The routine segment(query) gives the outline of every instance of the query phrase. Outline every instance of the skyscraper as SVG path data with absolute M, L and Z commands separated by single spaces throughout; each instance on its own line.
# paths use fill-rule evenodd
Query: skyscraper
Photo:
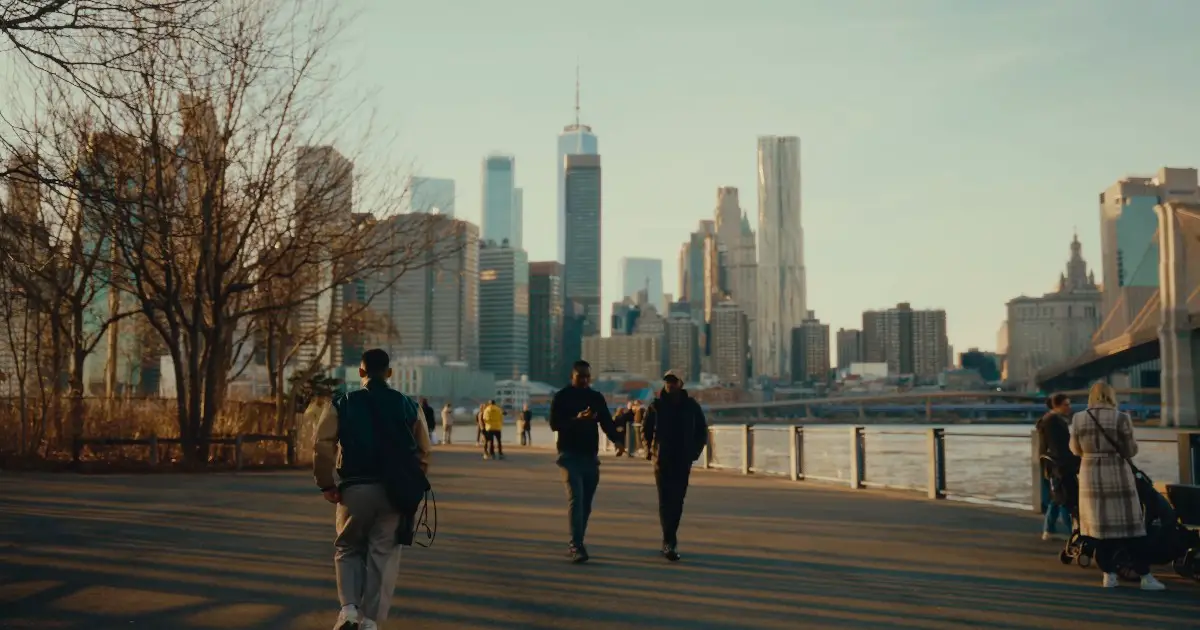
M 625 257 L 621 261 L 620 271 L 621 277 L 622 296 L 636 299 L 639 291 L 647 291 L 647 301 L 661 311 L 665 312 L 666 305 L 664 301 L 662 273 L 662 261 L 658 259 Z
M 564 312 L 562 277 L 562 264 L 556 261 L 530 262 L 529 372 L 530 380 L 553 384 L 557 384 L 562 362 L 562 351 Z
M 828 381 L 831 362 L 830 351 L 830 327 L 817 319 L 814 312 L 809 311 L 805 320 L 791 330 L 792 344 L 792 364 L 789 370 L 794 383 L 824 383 Z
M 672 315 L 666 320 L 665 333 L 666 361 L 668 369 L 675 370 L 681 379 L 686 382 L 699 380 L 701 368 L 701 359 L 700 332 L 698 324 L 689 313 L 677 313 Z
M 748 326 L 745 311 L 733 300 L 727 300 L 715 305 L 712 314 L 711 328 L 713 369 L 721 382 L 744 388 L 748 378 Z
M 408 208 L 410 212 L 423 213 L 435 213 L 453 217 L 455 213 L 455 200 L 456 196 L 455 181 L 452 179 L 410 176 L 408 191 L 409 199 Z
M 599 155 L 568 155 L 564 158 L 565 186 L 565 207 L 567 222 L 566 238 L 567 246 L 564 274 L 566 299 L 581 304 L 584 310 L 583 337 L 600 334 L 602 313 L 600 307 L 601 283 L 601 236 L 602 192 L 601 163 Z
M 593 133 L 591 127 L 580 123 L 580 87 L 577 67 L 575 89 L 575 122 L 565 127 L 558 137 L 557 146 L 557 193 L 558 261 L 566 263 L 568 221 L 566 209 L 566 197 L 565 158 L 569 155 L 598 155 L 598 139 Z
M 855 329 L 839 329 L 836 334 L 837 364 L 838 369 L 848 368 L 851 364 L 863 362 L 863 336 L 862 331 Z
M 492 372 L 496 379 L 517 379 L 528 374 L 529 351 L 528 346 L 530 301 L 529 284 L 529 266 L 526 252 L 500 243 L 486 242 L 480 244 L 480 294 L 480 363 L 482 370 Z
M 726 291 L 744 312 L 750 326 L 754 326 L 757 289 L 757 257 L 756 236 L 750 225 L 746 214 L 740 207 L 738 189 L 734 187 L 720 187 L 717 192 L 717 205 L 715 213 L 715 230 L 718 249 L 724 252 L 722 259 L 725 268 L 722 274 Z
M 517 199 L 515 183 L 515 159 L 511 156 L 494 154 L 485 158 L 483 164 L 482 216 L 482 240 L 493 241 L 498 245 L 506 241 L 515 247 L 517 226 L 518 222 L 514 206 Z
M 431 354 L 446 362 L 464 362 L 474 369 L 479 369 L 480 352 L 479 257 L 479 227 L 444 215 L 425 224 L 434 235 L 434 247 L 428 249 L 423 267 L 404 271 L 396 278 L 368 278 L 368 283 L 381 282 L 391 286 L 384 289 L 368 286 L 368 294 L 380 291 L 371 308 L 387 321 L 394 337 L 382 345 L 395 355 Z M 421 246 L 411 240 L 425 238 L 426 231 L 414 229 L 414 222 L 428 219 L 409 215 L 398 215 L 381 222 L 379 229 L 393 230 L 398 249 Z
M 690 234 L 688 239 L 681 248 L 679 261 L 680 271 L 680 302 L 686 302 L 691 306 L 694 319 L 698 322 L 704 321 L 705 309 L 709 301 L 707 297 L 709 271 L 707 267 L 712 260 L 707 249 L 716 244 L 710 241 L 710 237 L 715 234 L 715 223 L 710 220 L 701 220 L 696 231 Z
M 900 303 L 896 307 L 882 311 L 868 311 L 863 313 L 863 338 L 865 361 L 870 362 L 887 362 L 890 375 L 912 375 L 920 382 L 934 382 L 948 364 L 950 351 L 947 334 L 945 310 L 914 310 L 909 303 Z
M 786 378 L 791 367 L 791 330 L 801 324 L 806 314 L 806 291 L 801 218 L 800 140 L 796 137 L 763 136 L 758 139 L 758 194 L 759 200 L 756 329 L 754 348 L 754 367 L 757 374 L 773 378 Z

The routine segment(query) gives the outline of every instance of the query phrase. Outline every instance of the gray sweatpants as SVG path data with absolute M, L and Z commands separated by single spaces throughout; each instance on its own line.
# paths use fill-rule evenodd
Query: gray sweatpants
M 396 533 L 401 516 L 392 508 L 382 484 L 360 484 L 346 487 L 342 492 L 342 502 L 337 505 L 336 516 L 335 565 L 339 598 L 342 606 L 355 604 L 366 618 L 381 622 L 387 619 L 390 608 L 401 555 L 401 547 L 396 544 Z

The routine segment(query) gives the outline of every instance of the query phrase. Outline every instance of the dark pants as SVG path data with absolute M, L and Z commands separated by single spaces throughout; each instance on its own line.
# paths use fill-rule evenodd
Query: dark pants
M 689 482 L 691 468 L 690 464 L 685 465 L 677 464 L 655 464 L 655 477 L 658 493 L 660 522 L 663 535 L 663 543 L 672 546 L 677 544 L 677 534 L 683 511 L 684 502 Z
M 1149 574 L 1150 570 L 1144 549 L 1145 537 L 1138 538 L 1102 539 L 1096 541 L 1095 559 L 1100 569 L 1106 573 L 1117 573 L 1117 554 L 1123 552 L 1131 562 L 1132 569 L 1137 575 L 1142 576 Z
M 503 457 L 502 438 L 502 431 L 484 431 L 485 440 L 484 453 L 494 458 L 497 454 L 497 449 L 499 455 Z
M 530 422 L 526 422 L 521 426 L 520 442 L 522 446 L 528 446 L 532 445 Z
M 572 545 L 578 546 L 583 544 L 600 475 L 599 462 L 595 456 L 568 454 L 560 454 L 557 463 L 562 472 L 568 503 L 567 511 Z

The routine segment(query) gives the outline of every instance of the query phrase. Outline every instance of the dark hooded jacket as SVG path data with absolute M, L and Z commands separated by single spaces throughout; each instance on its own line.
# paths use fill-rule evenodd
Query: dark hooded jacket
M 683 388 L 674 394 L 667 392 L 665 387 L 646 409 L 641 428 L 641 440 L 649 456 L 657 466 L 677 466 L 688 467 L 700 457 L 708 440 L 708 425 L 700 405 Z
M 1036 429 L 1040 437 L 1041 447 L 1040 455 L 1048 456 L 1058 463 L 1058 467 L 1052 467 L 1043 460 L 1043 473 L 1046 478 L 1057 476 L 1078 474 L 1080 459 L 1070 451 L 1070 428 L 1068 419 L 1051 410 L 1036 423 Z

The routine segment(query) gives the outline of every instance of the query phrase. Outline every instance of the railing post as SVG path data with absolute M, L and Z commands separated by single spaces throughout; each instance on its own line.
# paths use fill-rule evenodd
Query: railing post
M 1030 445 L 1031 443 L 1031 455 L 1030 459 L 1031 469 L 1031 490 L 1030 505 L 1032 510 L 1038 513 L 1044 514 L 1046 509 L 1044 498 L 1042 492 L 1042 483 L 1043 479 L 1041 461 L 1041 454 L 1042 448 L 1040 436 L 1037 430 L 1035 429 L 1031 431 Z
M 742 468 L 742 472 L 745 476 L 751 474 L 753 462 L 753 424 L 742 425 L 742 453 L 743 457 Z
M 946 486 L 945 443 L 944 428 L 930 428 L 928 434 L 929 460 L 928 497 L 932 499 L 944 499 Z
M 790 478 L 794 481 L 802 480 L 804 478 L 803 455 L 803 426 L 796 425 L 791 427 L 790 434 L 789 454 L 790 458 Z
M 286 450 L 285 461 L 288 466 L 292 466 L 296 465 L 297 451 L 297 433 L 295 429 L 289 429 L 287 433 Z
M 243 435 L 236 435 L 234 447 L 235 449 L 235 469 L 239 471 L 243 468 Z
M 863 487 L 864 474 L 865 470 L 865 450 L 864 427 L 860 426 L 851 427 L 850 438 L 851 436 L 850 461 L 850 488 L 859 489 Z
M 1200 432 L 1181 432 L 1177 434 L 1178 444 L 1179 483 L 1183 485 L 1200 485 Z
M 925 403 L 925 416 L 927 422 L 932 422 L 933 418 L 932 398 L 926 398 Z
M 152 433 L 149 439 L 149 447 L 150 451 L 149 456 L 151 466 L 157 466 L 159 463 L 159 447 L 157 435 Z
M 713 448 L 715 440 L 715 429 L 711 426 L 708 431 L 707 443 L 704 452 L 704 468 L 709 469 L 712 467 L 713 461 Z

